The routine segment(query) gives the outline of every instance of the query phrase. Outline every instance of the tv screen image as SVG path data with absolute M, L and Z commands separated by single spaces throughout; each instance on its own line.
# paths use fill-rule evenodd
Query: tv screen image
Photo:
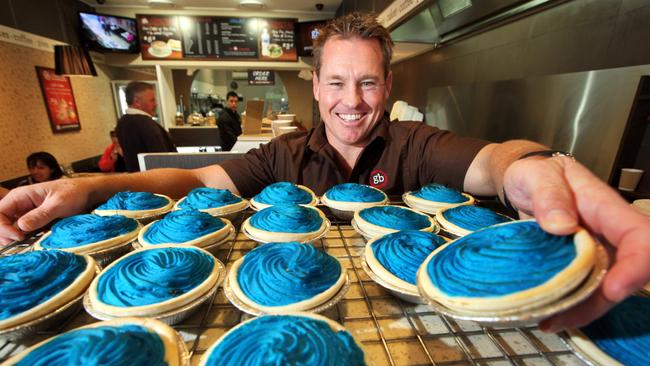
M 298 23 L 297 28 L 298 35 L 297 38 L 297 43 L 298 55 L 302 57 L 311 57 L 313 48 L 312 44 L 314 40 L 318 37 L 319 33 L 319 28 L 323 27 L 327 23 L 326 19 L 321 21 L 314 21 L 304 22 Z
M 79 12 L 82 37 L 84 43 L 88 48 L 100 51 L 104 51 L 134 53 L 139 53 L 139 48 L 136 19 L 110 15 Z

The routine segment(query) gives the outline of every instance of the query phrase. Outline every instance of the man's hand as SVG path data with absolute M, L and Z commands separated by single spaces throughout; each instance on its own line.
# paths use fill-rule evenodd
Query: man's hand
M 540 326 L 544 331 L 553 332 L 585 325 L 601 316 L 617 303 L 621 301 L 650 281 L 650 220 L 634 209 L 614 190 L 596 177 L 582 165 L 566 157 L 546 158 L 533 157 L 513 162 L 506 171 L 504 178 L 504 187 L 511 202 L 523 215 L 534 216 L 544 230 L 557 235 L 574 233 L 579 226 L 583 226 L 606 245 L 612 254 L 611 266 L 601 286 L 589 299 L 575 307 L 542 322 Z
M 60 179 L 58 180 L 27 186 L 19 187 L 12 190 L 5 197 L 0 200 L 0 245 L 6 245 L 14 241 L 24 239 L 24 233 L 36 230 L 46 225 L 54 219 L 79 213 L 86 209 L 89 203 L 90 189 L 84 179 Z

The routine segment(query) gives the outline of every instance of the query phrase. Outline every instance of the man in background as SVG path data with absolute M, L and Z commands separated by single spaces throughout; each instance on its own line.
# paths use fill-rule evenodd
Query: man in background
M 241 123 L 241 118 L 237 111 L 239 97 L 235 92 L 231 91 L 227 93 L 226 100 L 227 98 L 226 108 L 222 111 L 218 117 L 218 125 L 221 141 L 221 146 L 223 151 L 230 151 L 237 140 L 237 137 L 242 134 Z
M 119 144 L 122 148 L 127 172 L 139 172 L 138 153 L 171 152 L 177 151 L 167 131 L 152 119 L 157 107 L 155 92 L 153 85 L 148 83 L 135 81 L 128 84 L 125 91 L 126 97 L 126 101 L 129 107 L 126 112 L 118 121 L 116 129 L 116 133 Z

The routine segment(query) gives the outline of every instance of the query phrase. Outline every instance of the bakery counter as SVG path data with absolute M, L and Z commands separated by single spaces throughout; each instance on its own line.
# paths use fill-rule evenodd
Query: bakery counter
M 429 305 L 416 305 L 402 301 L 371 280 L 361 267 L 361 257 L 366 241 L 351 227 L 349 222 L 334 219 L 326 207 L 320 207 L 327 213 L 332 223 L 330 233 L 313 243 L 331 255 L 339 258 L 346 268 L 351 282 L 350 288 L 341 301 L 322 314 L 344 325 L 362 345 L 371 365 L 478 365 L 580 365 L 584 364 L 564 343 L 558 335 L 542 333 L 537 327 L 511 328 L 489 328 L 467 321 L 457 321 L 438 314 Z M 196 364 L 207 348 L 231 328 L 250 317 L 233 306 L 224 295 L 223 289 L 219 288 L 210 300 L 191 316 L 173 327 L 180 333 L 190 352 L 192 365 Z M 71 318 L 59 324 L 51 331 L 38 333 L 21 343 L 0 342 L 0 361 L 17 352 L 54 334 L 97 321 L 80 308 Z M 232 263 L 258 245 L 239 231 L 243 220 L 255 212 L 248 210 L 239 215 L 233 222 L 237 230 L 236 237 L 213 252 L 230 270 Z M 32 237 L 25 241 L 0 249 L 0 255 L 7 255 L 28 250 L 37 237 Z

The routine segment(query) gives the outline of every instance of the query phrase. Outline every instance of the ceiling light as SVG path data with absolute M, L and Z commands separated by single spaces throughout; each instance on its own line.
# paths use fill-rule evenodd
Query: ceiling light
M 147 3 L 151 6 L 172 6 L 174 5 L 174 1 L 172 0 L 148 0 Z
M 265 7 L 265 3 L 261 0 L 240 0 L 239 5 L 241 8 L 254 9 L 260 9 Z

